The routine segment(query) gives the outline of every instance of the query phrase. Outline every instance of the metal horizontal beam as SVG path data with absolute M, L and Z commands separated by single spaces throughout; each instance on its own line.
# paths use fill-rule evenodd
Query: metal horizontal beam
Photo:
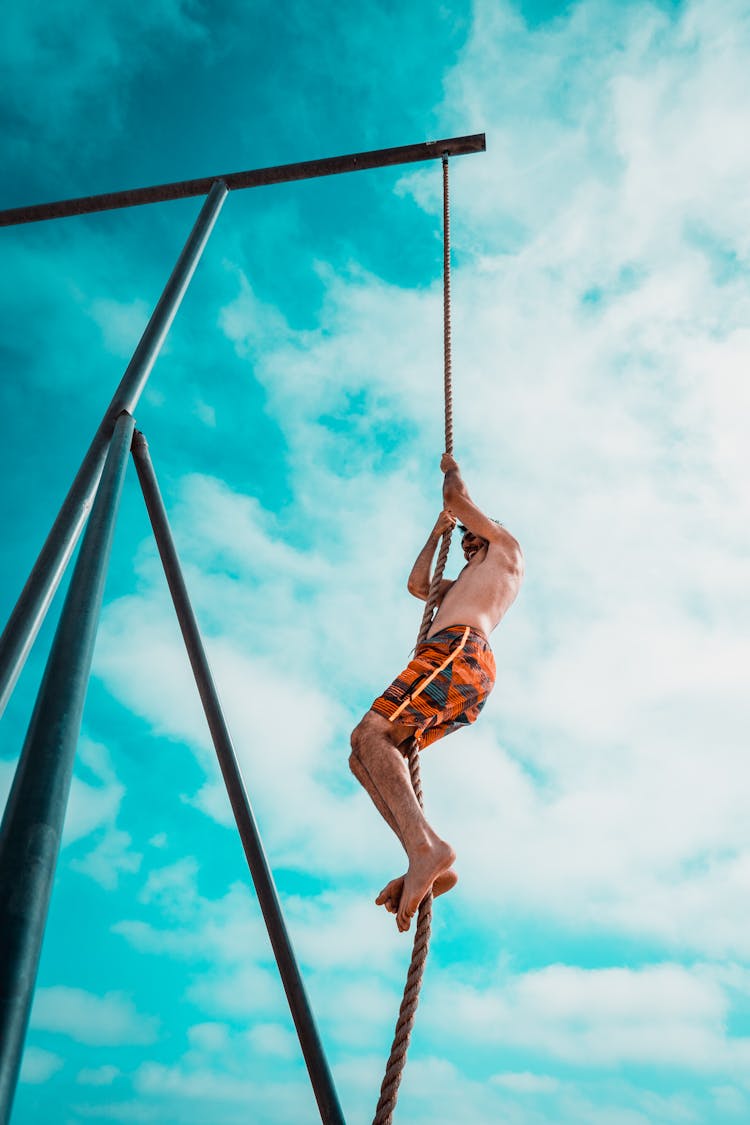
M 0 226 L 16 225 L 207 194 L 214 182 L 222 180 L 230 191 L 381 167 L 397 165 L 486 151 L 485 134 L 477 134 L 342 156 L 206 177 L 154 186 L 4 210 L 0 212 Z

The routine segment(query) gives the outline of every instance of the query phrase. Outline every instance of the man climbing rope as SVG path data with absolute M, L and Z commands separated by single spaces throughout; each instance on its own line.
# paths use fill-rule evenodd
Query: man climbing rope
M 457 881 L 454 850 L 428 823 L 414 793 L 403 751 L 411 738 L 419 750 L 455 730 L 476 720 L 495 681 L 495 665 L 488 638 L 516 597 L 523 577 L 523 557 L 518 542 L 500 525 L 485 515 L 471 500 L 454 457 L 445 452 L 442 458 L 444 509 L 416 561 L 408 581 L 409 592 L 424 601 L 428 598 L 433 557 L 442 534 L 459 520 L 463 526 L 462 547 L 467 563 L 455 581 L 443 580 L 438 591 L 437 610 L 423 644 L 417 646 L 413 660 L 374 703 L 353 732 L 350 767 L 404 847 L 409 860 L 406 874 L 388 883 L 375 901 L 396 915 L 398 930 L 406 931 L 421 901 L 431 888 L 435 896 L 447 892 Z

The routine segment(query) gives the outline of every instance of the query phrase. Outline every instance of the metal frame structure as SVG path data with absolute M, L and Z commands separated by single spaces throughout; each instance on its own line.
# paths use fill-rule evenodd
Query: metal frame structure
M 239 832 L 306 1063 L 323 1125 L 344 1125 L 343 1115 L 283 918 L 279 901 L 189 600 L 145 438 L 134 429 L 134 411 L 229 190 L 485 151 L 484 134 L 407 146 L 1 211 L 0 227 L 204 194 L 204 204 L 124 375 L 108 407 L 0 639 L 0 716 L 9 698 L 85 525 L 87 525 L 0 826 L 0 1125 L 9 1123 L 28 1023 L 79 736 L 118 505 L 131 447 L 151 523 Z

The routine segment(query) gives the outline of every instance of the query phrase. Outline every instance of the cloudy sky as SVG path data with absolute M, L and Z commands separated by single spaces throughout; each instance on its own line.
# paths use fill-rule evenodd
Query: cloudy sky
M 0 92 L 1 207 L 485 131 L 488 153 L 453 160 L 455 449 L 475 499 L 521 540 L 528 565 L 523 593 L 494 638 L 499 682 L 478 726 L 431 748 L 422 763 L 428 815 L 458 851 L 459 887 L 436 905 L 433 944 L 397 1118 L 420 1125 L 469 1121 L 515 1125 L 726 1125 L 750 1119 L 750 770 L 747 752 L 750 339 L 750 7 L 745 0 L 372 2 L 358 8 L 260 0 L 47 1 L 5 13 Z M 404 580 L 440 505 L 442 430 L 440 167 L 432 163 L 231 194 L 139 409 L 231 728 L 348 1122 L 371 1121 L 411 946 L 371 900 L 402 867 L 401 850 L 347 771 L 348 731 L 406 660 L 421 618 Z M 125 492 L 13 1122 L 304 1125 L 319 1120 L 131 470 Z M 4 621 L 199 208 L 196 199 L 1 231 L 1 608 Z M 52 631 L 58 599 L 0 726 L 0 790 L 7 792 Z

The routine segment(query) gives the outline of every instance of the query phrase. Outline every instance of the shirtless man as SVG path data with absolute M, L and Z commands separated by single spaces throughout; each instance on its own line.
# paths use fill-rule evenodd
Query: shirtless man
M 414 659 L 372 706 L 352 733 L 351 769 L 408 853 L 407 874 L 388 883 L 375 901 L 396 915 L 398 930 L 407 931 L 419 905 L 431 888 L 435 896 L 450 890 L 457 881 L 454 850 L 428 823 L 414 794 L 403 749 L 411 738 L 419 749 L 476 719 L 496 679 L 494 660 L 487 638 L 517 596 L 523 575 L 523 557 L 518 543 L 503 527 L 485 515 L 471 500 L 455 460 L 447 452 L 442 458 L 444 509 L 415 563 L 408 581 L 408 591 L 422 600 L 427 601 L 433 557 L 443 532 L 459 520 L 463 525 L 462 548 L 467 563 L 455 581 L 442 580 L 435 616 L 424 644 L 416 647 Z

